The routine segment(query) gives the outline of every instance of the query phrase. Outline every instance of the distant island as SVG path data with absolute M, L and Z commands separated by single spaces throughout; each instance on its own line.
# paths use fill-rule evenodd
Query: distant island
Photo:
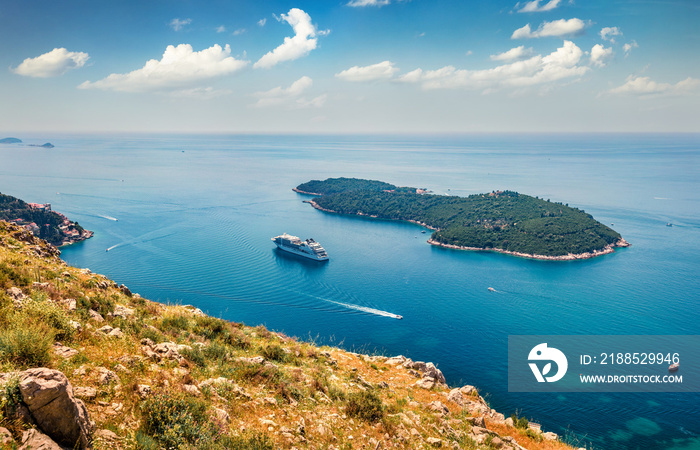
M 23 141 L 17 138 L 12 137 L 8 137 L 6 138 L 0 139 L 0 144 L 16 144 L 23 143 Z M 55 147 L 52 143 L 48 142 L 41 145 L 37 144 L 27 144 L 27 146 L 32 147 L 50 148 L 54 148 Z
M 42 145 L 32 144 L 28 144 L 28 146 L 35 147 L 48 148 L 52 148 L 56 147 L 52 144 L 47 142 L 48 143 L 46 143 Z
M 93 232 L 86 230 L 76 222 L 70 221 L 65 215 L 51 210 L 51 204 L 27 203 L 20 199 L 0 193 L 0 219 L 21 226 L 36 236 L 47 241 L 52 244 L 58 246 L 67 245 L 85 240 L 93 236 Z
M 591 215 L 580 209 L 511 191 L 496 191 L 464 197 L 428 194 L 426 189 L 399 187 L 379 181 L 348 178 L 331 178 L 323 181 L 313 180 L 293 188 L 295 192 L 317 196 L 307 203 L 322 211 L 417 223 L 435 231 L 428 242 L 433 245 L 457 249 L 494 251 L 528 258 L 552 260 L 568 260 L 589 258 L 613 252 L 615 247 L 630 246 L 617 232 L 595 220 Z

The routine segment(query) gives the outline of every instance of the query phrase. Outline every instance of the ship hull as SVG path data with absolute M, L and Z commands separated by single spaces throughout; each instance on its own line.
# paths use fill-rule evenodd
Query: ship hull
M 313 260 L 318 261 L 328 261 L 328 256 L 323 257 L 313 254 L 314 255 L 299 250 L 282 245 L 278 243 L 275 243 L 278 249 L 292 254 Z

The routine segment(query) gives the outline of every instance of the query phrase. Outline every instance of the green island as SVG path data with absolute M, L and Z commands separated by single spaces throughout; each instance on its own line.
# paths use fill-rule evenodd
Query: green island
M 528 258 L 555 260 L 585 259 L 613 252 L 615 247 L 630 246 L 617 232 L 597 221 L 585 211 L 564 204 L 510 191 L 496 191 L 464 197 L 428 194 L 426 189 L 399 187 L 384 182 L 349 178 L 330 178 L 323 181 L 313 180 L 293 188 L 295 192 L 317 196 L 307 203 L 322 211 L 352 215 L 358 215 L 381 219 L 413 222 L 434 230 L 429 242 L 434 245 L 458 249 L 495 251 Z
M 59 246 L 75 243 L 92 237 L 93 233 L 85 229 L 76 222 L 70 221 L 65 215 L 51 210 L 51 204 L 28 203 L 12 196 L 0 193 L 0 219 L 22 226 L 36 236 L 54 245 Z

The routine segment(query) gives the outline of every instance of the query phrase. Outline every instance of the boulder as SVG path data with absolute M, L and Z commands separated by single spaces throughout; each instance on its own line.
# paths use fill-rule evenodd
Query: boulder
M 431 389 L 435 386 L 435 382 L 434 378 L 426 377 L 416 382 L 414 385 L 421 388 L 430 390 Z
M 114 310 L 113 315 L 115 317 L 120 317 L 124 319 L 127 319 L 133 316 L 134 316 L 135 312 L 134 310 L 121 305 L 117 305 Z
M 72 387 L 65 375 L 59 371 L 46 368 L 36 368 L 27 370 L 21 373 L 19 387 L 23 400 L 40 429 L 50 437 L 60 444 L 72 447 L 87 448 L 93 426 L 89 419 L 88 412 L 83 402 L 74 397 Z
M 102 322 L 105 320 L 104 319 L 101 314 L 100 315 L 97 311 L 90 309 L 89 312 L 90 318 L 96 321 L 97 322 Z
M 19 450 L 63 450 L 61 446 L 60 446 L 49 437 L 36 429 L 31 429 L 24 432 L 22 436 L 22 444 L 19 448 Z
M 438 401 L 432 401 L 428 406 L 429 409 L 441 415 L 445 415 L 450 413 L 449 409 L 442 402 Z
M 448 395 L 447 400 L 455 403 L 459 405 L 459 406 L 463 406 L 464 404 L 464 397 L 460 389 L 456 388 L 452 390 L 451 390 Z
M 55 342 L 53 348 L 54 352 L 59 356 L 65 359 L 69 359 L 79 353 L 78 351 L 74 349 L 61 344 L 62 343 Z
M 386 360 L 384 364 L 391 365 L 397 365 L 405 363 L 408 360 L 402 355 L 397 355 L 399 356 L 392 357 Z
M 426 440 L 426 442 L 430 445 L 434 447 L 442 447 L 442 443 L 443 443 L 441 439 L 432 437 L 428 437 Z
M 440 370 L 436 368 L 434 364 L 429 362 L 430 363 L 426 363 L 426 368 L 424 372 L 423 372 L 425 376 L 428 376 L 434 378 L 436 383 L 441 384 L 446 384 L 445 378 L 443 374 Z
M 0 427 L 0 443 L 4 446 L 11 446 L 11 444 L 15 442 L 11 433 L 9 430 L 3 427 Z
M 107 385 L 114 381 L 118 381 L 118 375 L 114 372 L 110 370 L 103 367 L 98 367 L 98 377 L 99 383 L 103 385 Z
M 97 389 L 90 387 L 80 387 L 76 386 L 73 390 L 75 396 L 81 399 L 91 401 L 96 399 L 97 395 Z
M 26 298 L 26 296 L 22 291 L 22 290 L 16 287 L 12 287 L 6 290 L 7 294 L 16 306 L 21 306 L 23 302 Z

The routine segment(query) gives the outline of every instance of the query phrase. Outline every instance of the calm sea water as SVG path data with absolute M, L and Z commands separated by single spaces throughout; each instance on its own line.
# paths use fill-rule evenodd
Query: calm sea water
M 507 337 L 511 334 L 700 334 L 700 135 L 611 135 L 484 135 L 462 136 L 52 136 L 55 150 L 0 145 L 0 191 L 32 202 L 46 202 L 96 233 L 93 239 L 62 250 L 66 262 L 105 274 L 150 299 L 196 305 L 210 314 L 360 351 L 399 354 L 437 363 L 451 385 L 476 384 L 495 408 L 507 415 L 516 411 L 553 431 L 599 449 L 700 449 L 700 394 L 516 394 L 507 392 Z M 570 262 L 542 262 L 489 253 L 452 251 L 429 246 L 419 226 L 326 214 L 313 209 L 290 189 L 306 180 L 340 176 L 368 178 L 458 195 L 509 189 L 582 208 L 621 233 L 633 246 L 593 260 Z M 279 253 L 269 238 L 283 232 L 318 239 L 332 257 L 326 265 Z M 403 321 L 386 317 L 386 312 L 403 315 Z

